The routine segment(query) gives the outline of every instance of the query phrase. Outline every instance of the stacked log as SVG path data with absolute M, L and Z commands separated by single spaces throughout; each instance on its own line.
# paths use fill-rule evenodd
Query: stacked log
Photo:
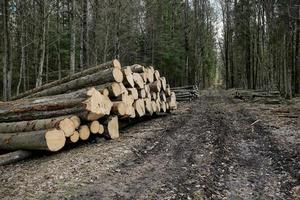
M 238 90 L 234 90 L 234 98 L 236 99 L 240 99 L 246 101 L 250 101 L 255 103 L 274 104 L 280 104 L 282 100 L 281 97 L 280 92 L 278 91 L 272 91 L 254 90 L 248 90 L 236 89 Z
M 174 87 L 170 89 L 176 93 L 176 97 L 177 101 L 191 101 L 195 99 L 199 98 L 199 90 L 197 86 L 195 85 L 187 85 L 189 86 Z
M 176 95 L 171 89 L 166 80 L 154 67 L 146 67 L 136 64 L 131 66 L 121 67 L 120 61 L 115 60 L 102 64 L 56 81 L 41 86 L 14 97 L 14 101 L 6 102 L 0 102 L 0 150 L 11 151 L 16 151 L 13 155 L 18 158 L 28 156 L 23 150 L 44 150 L 54 152 L 59 151 L 69 144 L 87 140 L 92 136 L 101 136 L 110 139 L 115 139 L 119 138 L 119 121 L 158 115 L 162 113 L 168 113 L 172 110 L 177 109 Z

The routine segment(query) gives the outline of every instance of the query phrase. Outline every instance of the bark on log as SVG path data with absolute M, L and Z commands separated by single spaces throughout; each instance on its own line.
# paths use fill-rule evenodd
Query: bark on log
M 66 138 L 63 131 L 61 130 L 54 129 L 52 130 L 46 130 L 30 132 L 13 133 L 5 134 L 1 134 L 0 132 L 0 149 L 5 150 L 45 150 L 55 152 L 60 150 L 64 147 L 66 140 Z
M 26 121 L 38 119 L 42 119 L 55 117 L 73 114 L 81 113 L 85 111 L 94 112 L 92 113 L 105 115 L 109 114 L 112 106 L 112 103 L 109 98 L 103 95 L 94 88 L 81 90 L 76 92 L 63 95 L 33 99 L 27 99 L 20 101 L 4 103 L 0 104 L 0 122 L 5 122 Z M 71 105 L 67 104 L 71 101 L 72 103 Z M 60 105 L 56 104 L 60 101 Z
M 118 102 L 113 102 L 112 113 L 119 116 L 123 116 L 126 115 L 126 104 L 122 101 L 116 101 Z
M 55 128 L 59 128 L 60 122 L 61 124 L 64 119 L 70 119 L 74 125 L 74 129 L 78 125 L 73 123 L 76 122 L 71 119 L 75 119 L 75 117 L 71 116 L 63 116 L 59 117 L 46 119 L 43 119 L 28 121 L 13 122 L 7 123 L 0 123 L 0 133 L 6 133 L 25 132 L 29 132 L 34 131 L 45 130 Z
M 131 66 L 130 67 L 133 73 L 141 73 L 145 72 L 145 70 L 144 66 L 142 66 L 138 64 L 135 64 Z
M 38 97 L 55 95 L 73 91 L 88 87 L 96 86 L 99 85 L 112 82 L 117 82 L 119 83 L 123 81 L 123 75 L 120 69 L 116 68 L 111 68 L 109 69 L 85 76 L 63 83 L 59 85 L 54 85 L 54 86 L 30 95 L 26 96 L 26 98 L 33 98 Z
M 19 151 L 16 151 L 4 154 L 5 155 L 0 155 L 0 166 L 12 164 L 26 159 L 32 156 L 33 154 L 33 152 L 29 151 L 21 150 L 17 150 Z
M 139 98 L 139 94 L 137 89 L 135 88 L 127 88 L 128 92 L 128 94 L 133 96 L 134 100 L 137 100 Z
M 66 77 L 60 80 L 55 81 L 44 85 L 40 87 L 32 89 L 14 97 L 11 99 L 14 100 L 24 98 L 30 96 L 31 96 L 34 94 L 53 87 L 56 86 L 61 85 L 64 83 L 69 82 L 73 80 L 78 79 L 85 76 L 92 74 L 94 74 L 102 70 L 113 68 L 121 69 L 121 65 L 119 61 L 118 60 L 114 60 L 97 66 L 72 75 Z
M 148 84 L 150 88 L 151 92 L 160 92 L 161 90 L 162 84 L 161 86 L 161 82 L 162 81 L 158 80 L 152 83 Z

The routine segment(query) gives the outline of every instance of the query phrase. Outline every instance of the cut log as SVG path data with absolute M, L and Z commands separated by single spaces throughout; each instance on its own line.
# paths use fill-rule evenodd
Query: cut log
M 112 113 L 119 116 L 123 116 L 126 115 L 126 104 L 122 101 L 116 101 L 118 102 L 113 102 Z
M 158 99 L 154 102 L 156 103 L 157 111 L 155 111 L 159 113 L 161 110 L 161 105 L 159 100 Z
M 59 126 L 64 126 L 62 121 L 69 118 L 71 119 L 77 116 L 61 116 L 61 117 L 45 119 L 36 120 L 28 121 L 13 122 L 5 123 L 0 123 L 0 133 L 8 133 L 23 132 L 27 132 L 43 130 L 55 128 L 59 128 Z M 74 126 L 76 129 L 75 125 Z
M 25 132 L 18 133 L 2 134 L 0 132 L 0 149 L 5 150 L 45 150 L 55 152 L 60 150 L 64 147 L 66 140 L 64 133 L 62 130 L 52 129 L 54 130 L 47 130 L 49 131 L 41 130 L 43 131 Z
M 12 100 L 14 100 L 24 98 L 48 89 L 71 81 L 89 75 L 94 74 L 100 71 L 105 69 L 114 68 L 121 69 L 121 65 L 119 61 L 118 60 L 114 60 L 97 66 L 72 75 L 66 77 L 60 80 L 55 81 L 33 89 L 25 92 L 12 98 Z M 45 96 L 50 96 L 48 95 L 42 95 Z
M 162 110 L 160 111 L 165 113 L 167 110 L 166 104 L 163 100 L 160 104 L 161 109 Z
M 147 72 L 143 72 L 145 73 L 140 73 L 140 74 L 144 81 L 144 83 L 147 83 L 148 81 L 148 76 Z
M 148 84 L 150 88 L 151 92 L 160 92 L 161 90 L 162 85 L 161 87 L 161 81 L 159 80 L 157 81 L 156 81 L 152 83 Z
M 102 91 L 102 94 L 105 96 L 109 96 L 110 94 L 109 90 L 106 88 Z
M 133 96 L 134 100 L 137 100 L 139 98 L 139 94 L 137 89 L 135 88 L 127 88 L 128 92 L 128 94 Z
M 151 67 L 149 69 L 148 67 L 146 71 L 147 75 L 148 81 L 150 83 L 154 82 L 154 68 L 152 71 Z
M 151 92 L 150 87 L 147 83 L 144 87 L 144 89 L 146 93 L 150 93 Z
M 94 121 L 90 123 L 90 132 L 94 134 L 98 134 L 100 130 L 101 126 L 102 125 L 98 122 L 100 121 Z
M 165 102 L 167 101 L 167 100 L 166 96 L 164 92 L 160 92 L 160 99 Z
M 161 83 L 163 92 L 164 91 L 168 90 L 167 89 L 167 87 L 166 78 L 164 77 L 160 77 L 159 81 L 160 79 Z
M 103 122 L 104 126 L 105 132 L 104 132 L 106 136 L 107 136 L 111 139 L 115 139 L 119 138 L 119 126 L 118 117 L 116 116 L 110 116 Z
M 90 130 L 88 126 L 86 125 L 82 125 L 81 127 L 80 125 L 79 131 L 79 135 L 80 139 L 85 141 L 86 139 L 87 141 L 90 136 Z
M 105 130 L 103 125 L 101 123 L 99 129 L 98 134 L 103 134 Z
M 119 83 L 119 85 L 121 89 L 121 94 L 127 94 L 128 96 L 128 92 L 126 88 L 123 83 Z M 120 95 L 119 94 L 119 96 L 120 96 Z
M 87 110 L 96 114 L 107 115 L 109 115 L 112 107 L 113 105 L 109 98 L 108 97 L 103 95 L 96 90 L 97 89 L 92 88 L 92 89 L 88 91 L 90 92 L 91 96 L 89 99 L 84 102 L 86 104 L 86 108 Z
M 143 99 L 139 99 L 135 101 L 133 105 L 133 106 L 135 110 L 137 115 L 139 116 L 137 117 L 141 117 L 144 116 L 146 112 L 145 111 L 145 104 Z
M 167 102 L 165 102 L 166 106 L 166 111 L 169 111 L 170 110 L 169 105 L 169 103 Z
M 158 70 L 155 70 L 154 73 L 154 80 L 160 80 L 160 74 Z
M 153 100 L 157 100 L 157 93 L 156 92 L 152 92 L 151 95 L 151 99 Z
M 174 110 L 178 108 L 177 107 L 176 96 L 174 92 L 172 92 L 170 97 L 168 97 L 167 101 L 169 104 L 170 110 Z
M 5 155 L 0 155 L 0 166 L 12 164 L 26 159 L 32 156 L 34 154 L 30 151 L 19 150 L 17 151 L 16 151 L 4 154 Z
M 18 101 L 2 103 L 0 105 L 0 122 L 22 121 L 26 121 L 38 119 L 43 119 L 72 114 L 75 114 L 78 110 L 82 111 L 87 110 L 99 114 L 103 113 L 108 114 L 112 105 L 112 104 L 108 97 L 104 96 L 94 88 L 90 88 L 77 91 L 72 93 L 60 95 L 30 99 L 18 100 Z M 65 113 L 61 112 L 63 110 L 69 111 Z M 55 114 L 56 112 L 61 114 Z
M 111 85 L 106 88 L 106 89 L 109 93 L 109 95 L 105 95 L 103 90 L 102 94 L 106 96 L 117 97 L 122 94 L 122 89 L 120 83 L 115 82 L 111 84 Z
M 79 133 L 78 131 L 74 131 L 74 132 L 70 137 L 70 141 L 73 143 L 77 143 L 78 142 L 80 138 Z
M 123 81 L 123 75 L 121 70 L 117 68 L 113 68 L 102 71 L 89 75 L 81 77 L 77 79 L 72 80 L 68 82 L 63 83 L 59 85 L 54 86 L 33 94 L 26 96 L 26 98 L 30 98 L 46 96 L 55 95 L 80 89 L 88 87 L 93 86 L 104 84 L 106 83 L 117 82 L 119 83 Z
M 75 129 L 78 129 L 81 123 L 81 121 L 79 117 L 77 116 L 72 116 L 71 118 L 70 116 L 70 121 L 71 119 L 75 127 Z
M 125 67 L 122 69 L 124 74 L 124 78 L 123 83 L 126 87 L 132 87 L 132 89 L 135 85 L 134 79 L 133 76 L 133 72 L 131 70 L 130 66 L 126 66 L 128 67 Z
M 63 130 L 63 131 L 65 135 L 65 137 L 69 137 L 73 134 L 75 130 L 75 126 L 72 120 L 68 118 L 63 119 L 65 120 L 60 121 L 59 126 L 60 129 Z
M 171 96 L 171 89 L 169 84 L 167 84 L 166 87 L 165 93 L 167 97 Z
M 151 101 L 152 107 L 153 114 L 154 112 L 155 114 L 158 110 L 157 105 L 155 101 Z
M 133 79 L 135 83 L 136 84 L 138 89 L 143 89 L 144 88 L 144 84 L 145 84 L 143 79 L 140 74 L 136 73 L 133 73 Z
M 138 92 L 138 97 L 143 99 L 146 98 L 146 93 L 145 89 L 140 89 Z
M 140 64 L 136 64 L 131 66 L 130 67 L 133 73 L 141 73 L 145 72 L 145 70 L 144 66 L 138 65 Z
M 150 114 L 151 116 L 153 113 L 152 103 L 150 98 L 146 98 L 145 100 L 144 98 L 145 104 L 145 106 L 146 112 Z

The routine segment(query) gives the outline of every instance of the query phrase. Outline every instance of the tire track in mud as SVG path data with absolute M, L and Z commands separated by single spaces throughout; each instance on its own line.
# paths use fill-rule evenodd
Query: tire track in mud
M 94 185 L 72 199 L 196 199 L 292 199 L 290 191 L 294 186 L 299 185 L 299 156 L 280 151 L 270 132 L 261 125 L 250 126 L 256 119 L 245 112 L 233 112 L 224 108 L 220 103 L 233 104 L 230 100 L 221 95 L 216 97 L 201 97 L 199 101 L 192 102 L 188 107 L 187 111 L 182 113 L 178 112 L 170 116 L 158 120 L 166 125 L 166 130 L 158 131 L 155 135 L 136 147 L 136 156 L 132 159 L 122 163 L 116 168 L 114 172 L 103 176 L 103 182 Z

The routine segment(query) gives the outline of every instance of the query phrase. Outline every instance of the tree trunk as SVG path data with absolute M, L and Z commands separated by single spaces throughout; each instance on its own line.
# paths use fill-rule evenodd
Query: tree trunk
M 70 29 L 71 33 L 70 44 L 71 44 L 70 49 L 70 73 L 71 75 L 75 73 L 75 60 L 76 48 L 75 50 L 76 40 L 75 36 L 76 28 L 76 22 L 75 17 L 76 11 L 75 7 L 76 1 L 74 0 L 72 0 L 72 12 L 70 23 Z
M 3 35 L 4 39 L 3 52 L 3 99 L 5 102 L 8 98 L 8 75 L 9 57 L 9 35 L 8 24 L 9 19 L 8 6 L 8 0 L 4 0 L 3 7 Z
M 48 16 L 46 16 L 46 3 L 45 0 L 42 4 L 43 8 L 42 7 L 43 13 L 42 17 L 43 19 L 42 24 L 43 22 L 42 28 L 42 32 L 40 48 L 41 55 L 40 56 L 39 65 L 38 74 L 36 82 L 36 87 L 38 87 L 42 85 L 43 77 L 43 71 L 45 59 L 46 43 L 46 25 L 48 20 Z
M 296 24 L 296 47 L 295 54 L 296 59 L 295 64 L 296 65 L 295 68 L 295 89 L 296 93 L 300 94 L 300 5 L 299 7 L 298 14 L 298 18 Z

